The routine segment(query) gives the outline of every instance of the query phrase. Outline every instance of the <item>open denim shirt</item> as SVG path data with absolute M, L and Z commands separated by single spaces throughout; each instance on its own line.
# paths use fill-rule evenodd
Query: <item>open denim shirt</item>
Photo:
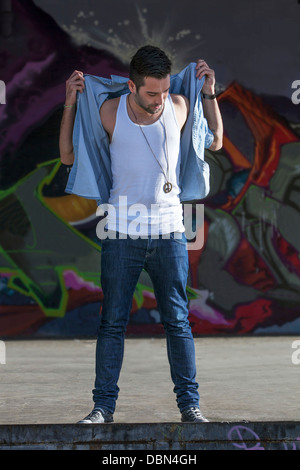
M 114 98 L 129 92 L 128 85 L 128 78 L 113 75 L 109 79 L 85 74 L 85 88 L 82 94 L 77 93 L 77 109 L 73 132 L 73 144 L 75 159 L 70 173 L 65 191 L 83 197 L 96 200 L 98 205 L 108 202 L 112 183 L 111 163 L 108 136 L 102 125 L 99 112 L 101 106 L 106 99 Z M 195 63 L 191 63 L 179 73 L 170 77 L 170 93 L 181 94 L 185 95 L 190 101 L 190 111 L 181 138 L 181 161 L 179 186 L 181 190 L 180 195 L 181 202 L 203 199 L 209 193 L 209 166 L 204 160 L 204 148 L 208 148 L 212 144 L 214 137 L 204 116 L 200 90 L 201 91 L 204 81 L 204 77 L 200 80 L 196 78 Z

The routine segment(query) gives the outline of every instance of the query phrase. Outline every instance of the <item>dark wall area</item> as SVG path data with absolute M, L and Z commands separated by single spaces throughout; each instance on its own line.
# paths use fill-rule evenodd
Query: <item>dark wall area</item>
M 189 250 L 190 274 L 188 287 L 190 318 L 194 334 L 300 334 L 300 69 L 299 38 L 300 4 L 295 0 L 239 2 L 175 0 L 107 1 L 11 0 L 0 3 L 0 337 L 90 336 L 96 333 L 101 311 L 102 294 L 100 280 L 101 246 L 96 236 L 95 202 L 64 193 L 68 173 L 59 160 L 58 138 L 65 93 L 65 82 L 74 69 L 99 76 L 126 75 L 129 61 L 136 48 L 147 43 L 161 46 L 171 56 L 175 73 L 197 58 L 204 58 L 216 72 L 218 100 L 224 123 L 224 146 L 218 153 L 206 150 L 205 157 L 211 172 L 211 190 L 204 203 L 204 245 L 199 250 Z M 145 274 L 136 288 L 128 330 L 130 334 L 158 334 L 163 332 L 150 280 Z

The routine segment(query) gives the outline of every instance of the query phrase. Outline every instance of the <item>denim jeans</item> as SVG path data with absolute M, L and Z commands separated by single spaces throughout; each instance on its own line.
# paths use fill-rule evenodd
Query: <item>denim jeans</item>
M 101 282 L 104 296 L 101 319 L 96 348 L 96 376 L 93 397 L 95 408 L 103 408 L 112 413 L 114 413 L 119 390 L 118 384 L 123 358 L 125 333 L 131 309 L 133 296 L 142 269 L 146 270 L 151 278 L 161 319 L 166 335 L 168 359 L 178 407 L 181 411 L 192 406 L 199 406 L 198 385 L 196 381 L 195 351 L 193 338 L 188 318 L 188 313 L 186 289 L 188 272 L 188 252 L 186 248 L 186 239 L 184 234 L 180 234 L 180 239 L 177 239 L 178 234 L 171 233 L 168 238 L 154 238 L 148 237 L 135 239 L 127 238 L 108 238 L 102 241 L 101 276 Z

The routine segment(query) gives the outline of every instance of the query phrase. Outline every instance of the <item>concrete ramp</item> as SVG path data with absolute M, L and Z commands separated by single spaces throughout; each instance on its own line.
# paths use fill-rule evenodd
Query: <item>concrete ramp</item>
M 146 451 L 139 455 L 139 462 L 154 463 L 158 456 L 157 451 L 171 452 L 177 458 L 192 458 L 196 451 L 205 450 L 300 450 L 300 422 L 211 422 L 209 423 L 153 423 L 89 425 L 67 424 L 11 425 L 0 425 L 0 450 L 99 450 L 106 451 L 101 458 L 115 458 L 113 451 Z M 108 461 L 102 463 L 114 463 Z

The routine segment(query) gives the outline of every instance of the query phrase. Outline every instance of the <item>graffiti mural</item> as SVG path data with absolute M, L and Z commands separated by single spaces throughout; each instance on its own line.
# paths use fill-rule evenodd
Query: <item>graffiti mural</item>
M 207 317 L 201 305 L 197 309 L 197 302 L 192 302 L 194 310 L 190 313 L 195 321 L 195 331 L 218 332 L 227 331 L 248 333 L 260 328 L 292 322 L 299 317 L 299 277 L 300 273 L 299 246 L 299 234 L 300 178 L 299 167 L 296 163 L 299 159 L 300 146 L 299 137 L 288 124 L 258 97 L 234 83 L 219 96 L 220 107 L 225 117 L 224 158 L 207 155 L 217 181 L 213 185 L 213 191 L 206 203 L 206 247 L 192 259 L 193 287 L 203 285 L 205 297 L 212 296 Z M 237 130 L 242 132 L 242 139 L 236 141 L 232 136 Z M 241 118 L 244 126 L 236 126 Z M 228 114 L 235 119 L 225 119 Z
M 64 193 L 68 177 L 68 168 L 60 164 L 58 148 L 59 129 L 65 90 L 64 83 L 74 69 L 108 77 L 113 74 L 127 76 L 127 59 L 132 49 L 132 38 L 126 42 L 109 27 L 104 35 L 91 9 L 88 15 L 73 10 L 68 24 L 59 25 L 52 16 L 39 6 L 40 2 L 14 0 L 5 4 L 11 7 L 5 14 L 6 23 L 1 32 L 3 39 L 0 46 L 1 82 L 5 84 L 5 101 L 1 99 L 0 114 L 0 337 L 37 336 L 90 336 L 96 333 L 101 313 L 102 294 L 100 280 L 101 245 L 96 236 L 96 202 Z M 300 233 L 300 118 L 295 105 L 287 98 L 257 93 L 235 79 L 226 85 L 218 84 L 218 99 L 224 122 L 225 133 L 223 149 L 217 152 L 206 151 L 205 157 L 211 168 L 211 191 L 204 203 L 205 207 L 204 231 L 205 239 L 202 249 L 189 251 L 190 275 L 187 288 L 191 324 L 195 334 L 221 334 L 300 333 L 300 327 Z M 142 273 L 134 296 L 128 332 L 132 334 L 159 334 L 163 332 L 150 279 Z M 169 48 L 178 67 L 185 63 L 185 56 L 175 57 L 175 43 L 184 49 L 192 36 L 201 45 L 201 35 L 191 29 L 178 28 L 172 36 L 169 23 L 159 38 L 160 46 Z M 133 11 L 129 22 L 136 17 L 142 41 L 157 40 L 146 21 L 146 7 Z M 86 16 L 93 19 L 94 39 L 84 34 L 78 22 Z

